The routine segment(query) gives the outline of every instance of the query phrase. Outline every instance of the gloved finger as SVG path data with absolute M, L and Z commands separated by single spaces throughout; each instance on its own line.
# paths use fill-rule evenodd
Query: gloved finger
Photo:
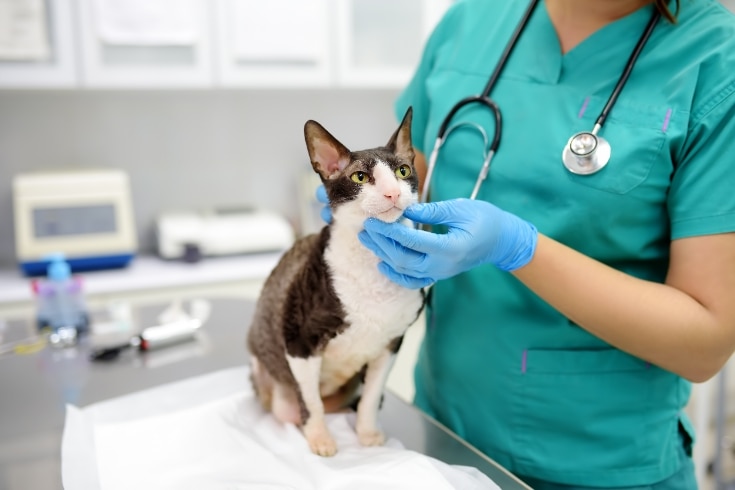
M 329 200 L 324 185 L 320 184 L 316 189 L 315 195 L 318 202 L 325 204 L 325 206 L 320 209 L 320 216 L 324 222 L 328 224 L 332 222 L 332 213 L 331 208 L 329 205 Z
M 327 205 L 323 206 L 320 211 L 320 216 L 324 222 L 329 223 L 333 222 L 332 221 L 332 213 L 331 208 Z
M 467 214 L 458 212 L 465 206 L 463 199 L 456 199 L 448 201 L 443 201 L 410 205 L 404 212 L 404 216 L 412 221 L 430 225 L 435 225 L 442 224 L 452 226 L 464 222 Z
M 316 197 L 317 201 L 322 203 L 325 204 L 329 204 L 329 200 L 327 195 L 326 190 L 323 184 L 321 184 L 317 187 L 316 192 Z
M 406 274 L 402 274 L 397 272 L 384 262 L 379 262 L 378 267 L 379 271 L 387 277 L 393 282 L 403 287 L 410 289 L 420 289 L 424 287 L 428 287 L 429 285 L 433 284 L 433 280 L 429 278 L 417 278 Z
M 398 223 L 386 223 L 376 219 L 370 218 L 365 221 L 364 226 L 365 230 L 375 239 L 377 235 L 381 235 L 395 241 L 403 247 L 424 254 L 429 254 L 441 251 L 445 248 L 447 238 L 446 236 L 422 230 L 418 230 Z
M 420 275 L 425 256 L 414 251 L 407 249 L 394 241 L 381 235 L 377 234 L 373 236 L 368 232 L 363 230 L 358 235 L 358 239 L 363 245 L 374 253 L 378 258 L 387 263 L 396 271 L 405 274 Z
M 358 241 L 369 250 L 378 257 L 381 261 L 389 260 L 388 256 L 383 250 L 370 236 L 365 230 L 358 233 Z
M 404 287 L 411 289 L 421 289 L 428 280 L 431 284 L 431 279 L 420 278 L 414 277 L 408 274 L 399 273 L 384 261 L 389 259 L 381 247 L 376 244 L 367 232 L 361 231 L 358 235 L 359 241 L 383 261 L 378 264 L 378 270 L 392 281 Z

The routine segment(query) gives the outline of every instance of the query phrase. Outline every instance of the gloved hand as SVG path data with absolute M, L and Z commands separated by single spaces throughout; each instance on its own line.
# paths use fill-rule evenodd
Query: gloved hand
M 532 258 L 536 247 L 538 232 L 532 224 L 487 202 L 467 199 L 456 199 L 440 202 L 412 205 L 405 210 L 404 217 L 416 222 L 433 225 L 446 225 L 449 229 L 445 235 L 415 229 L 396 223 L 387 223 L 371 218 L 365 221 L 364 228 L 358 236 L 361 243 L 376 254 L 382 261 L 378 266 L 380 271 L 394 282 L 405 287 L 415 289 L 427 286 L 439 280 L 451 277 L 480 265 L 490 263 L 505 271 L 511 271 L 526 265 Z
M 325 204 L 320 211 L 320 215 L 323 220 L 327 223 L 331 223 L 332 219 L 332 214 L 331 209 L 329 205 L 329 201 L 324 185 L 320 184 L 316 190 L 316 197 L 318 202 Z

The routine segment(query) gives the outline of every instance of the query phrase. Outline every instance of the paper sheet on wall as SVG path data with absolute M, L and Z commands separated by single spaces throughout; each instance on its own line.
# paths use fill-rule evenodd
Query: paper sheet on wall
M 0 60 L 32 61 L 47 60 L 50 56 L 50 48 L 48 38 L 46 12 L 44 0 L 0 0 Z
M 329 415 L 328 424 L 339 447 L 337 455 L 328 459 L 311 454 L 303 436 L 295 426 L 280 424 L 269 414 L 263 412 L 247 384 L 247 368 L 235 368 L 144 391 L 80 409 L 68 406 L 62 446 L 62 475 L 64 487 L 80 490 L 157 489 L 177 489 L 292 488 L 322 490 L 400 489 L 409 488 L 435 489 L 500 490 L 491 480 L 474 468 L 451 465 L 403 448 L 399 441 L 391 439 L 383 447 L 362 447 L 354 434 L 354 414 Z
M 163 46 L 170 45 L 192 45 L 196 43 L 200 34 L 199 29 L 204 13 L 199 10 L 200 1 L 196 0 L 94 0 L 94 21 L 99 39 L 106 44 L 119 45 Z
M 228 4 L 231 29 L 234 34 L 234 58 L 239 61 L 277 63 L 293 63 L 316 62 L 321 57 L 320 42 L 327 28 L 326 11 L 322 0 L 229 0 Z

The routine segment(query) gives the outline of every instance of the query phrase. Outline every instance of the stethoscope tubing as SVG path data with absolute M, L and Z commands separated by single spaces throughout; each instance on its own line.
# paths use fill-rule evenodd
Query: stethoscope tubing
M 482 95 L 489 98 L 491 92 L 505 67 L 510 56 L 536 7 L 538 0 L 532 0 L 523 15 L 512 35 L 502 54 L 482 93 Z
M 644 31 L 630 55 L 618 80 L 605 105 L 597 118 L 591 131 L 582 131 L 572 135 L 562 151 L 561 156 L 564 167 L 570 172 L 577 175 L 589 175 L 599 172 L 608 164 L 612 152 L 610 143 L 603 137 L 599 133 L 629 78 L 639 56 L 652 33 L 661 16 L 660 10 L 655 9 Z
M 429 185 L 436 163 L 440 148 L 444 143 L 452 128 L 447 128 L 454 114 L 462 108 L 472 104 L 478 103 L 487 107 L 493 115 L 495 120 L 495 130 L 493 134 L 493 138 L 486 153 L 481 173 L 476 182 L 471 199 L 475 198 L 484 179 L 487 175 L 490 163 L 499 146 L 502 133 L 502 117 L 501 112 L 498 106 L 495 102 L 485 95 L 477 95 L 464 98 L 453 107 L 443 121 L 431 152 L 427 168 L 427 173 L 425 177 L 420 198 L 420 202 L 426 202 L 428 194 Z M 482 133 L 485 138 L 486 136 L 484 129 Z
M 479 95 L 469 96 L 461 100 L 452 107 L 440 125 L 429 160 L 420 198 L 420 202 L 427 202 L 429 186 L 436 163 L 439 151 L 450 131 L 449 125 L 457 112 L 466 106 L 476 103 L 482 104 L 489 108 L 495 118 L 495 130 L 479 177 L 476 182 L 470 199 L 475 198 L 483 181 L 487 175 L 492 158 L 497 152 L 501 141 L 502 131 L 502 115 L 499 107 L 489 96 L 500 76 L 518 40 L 529 20 L 539 0 L 532 0 L 525 11 L 521 20 L 516 27 L 501 55 L 484 89 Z
M 490 94 L 497 82 L 520 36 L 524 30 L 539 0 L 531 0 L 520 21 L 511 36 L 483 91 L 478 95 L 468 96 L 458 102 L 451 108 L 439 127 L 432 151 L 429 156 L 426 175 L 421 190 L 420 202 L 427 202 L 428 192 L 440 149 L 453 129 L 461 125 L 450 126 L 451 121 L 458 111 L 472 104 L 480 104 L 486 106 L 493 115 L 495 122 L 493 138 L 487 147 L 487 133 L 478 125 L 474 124 L 485 139 L 485 158 L 472 192 L 470 199 L 475 199 L 483 182 L 487 176 L 492 159 L 499 149 L 502 135 L 502 116 L 499 106 L 490 98 Z M 656 9 L 650 19 L 644 32 L 640 37 L 603 109 L 599 115 L 591 132 L 576 133 L 572 138 L 580 135 L 591 135 L 596 142 L 609 146 L 604 139 L 597 136 L 628 80 L 638 58 L 661 16 L 661 12 Z M 563 163 L 570 172 L 587 174 L 596 172 L 606 165 L 609 155 L 608 150 L 606 160 L 594 165 L 589 171 L 583 168 L 587 163 L 574 161 L 574 167 L 564 159 L 568 156 L 563 154 Z M 570 146 L 569 142 L 564 151 L 568 153 Z M 594 156 L 581 155 L 586 158 L 598 158 Z
M 656 9 L 649 21 L 643 34 L 639 39 L 627 62 L 623 71 L 614 89 L 600 114 L 597 119 L 592 134 L 596 134 L 602 127 L 609 113 L 614 106 L 623 88 L 627 82 L 631 73 L 640 54 L 653 31 L 661 16 L 661 12 Z

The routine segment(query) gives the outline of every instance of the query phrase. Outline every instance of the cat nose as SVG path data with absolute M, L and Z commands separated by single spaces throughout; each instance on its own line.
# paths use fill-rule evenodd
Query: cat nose
M 390 199 L 393 204 L 395 204 L 400 196 L 400 191 L 397 187 L 393 189 L 387 190 L 384 192 L 384 196 L 389 199 Z

